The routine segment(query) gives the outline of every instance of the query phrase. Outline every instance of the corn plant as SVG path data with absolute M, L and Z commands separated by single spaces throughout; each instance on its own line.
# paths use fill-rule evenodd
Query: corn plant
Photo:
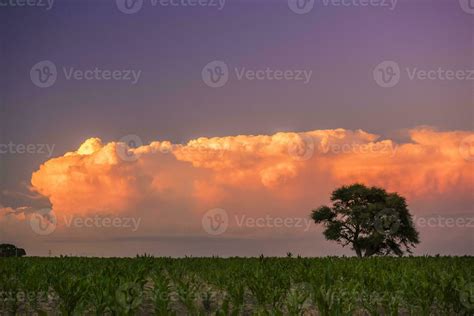
M 167 276 L 159 272 L 155 272 L 152 276 L 153 283 L 152 294 L 152 300 L 154 304 L 154 309 L 155 315 L 162 316 L 169 315 L 173 315 L 174 313 L 171 308 L 171 300 L 170 302 L 171 288 L 170 281 Z
M 305 258 L 290 256 L 283 258 L 260 257 L 256 258 L 154 258 L 147 255 L 134 258 L 0 258 L 0 315 L 30 314 L 81 315 L 133 315 L 140 314 L 171 315 L 179 314 L 232 316 L 243 315 L 293 315 L 312 314 L 336 316 L 351 315 L 458 315 L 465 316 L 474 314 L 474 257 L 413 257 L 403 258 L 381 257 L 360 259 L 356 258 Z

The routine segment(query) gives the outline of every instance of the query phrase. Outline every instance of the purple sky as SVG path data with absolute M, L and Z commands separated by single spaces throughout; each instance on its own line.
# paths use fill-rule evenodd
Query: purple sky
M 76 149 L 86 138 L 99 137 L 106 143 L 131 134 L 139 135 L 145 144 L 155 140 L 169 140 L 175 143 L 185 143 L 193 138 L 244 134 L 271 134 L 281 131 L 300 131 L 342 128 L 353 130 L 360 129 L 402 142 L 407 138 L 402 131 L 423 125 L 432 126 L 442 131 L 473 131 L 474 80 L 410 80 L 407 69 L 436 70 L 440 68 L 453 71 L 474 69 L 474 15 L 464 11 L 458 0 L 399 0 L 393 10 L 387 7 L 325 4 L 317 0 L 309 14 L 295 14 L 285 0 L 249 1 L 227 0 L 222 10 L 215 7 L 191 7 L 180 5 L 176 7 L 152 6 L 151 0 L 144 0 L 143 7 L 135 14 L 125 14 L 119 10 L 114 0 L 58 0 L 50 10 L 38 7 L 0 6 L 1 35 L 0 50 L 0 144 L 54 144 L 54 157 Z M 27 205 L 46 208 L 48 200 L 32 200 L 19 194 L 5 194 L 5 191 L 25 193 L 33 172 L 50 157 L 46 154 L 19 154 L 7 153 L 0 156 L 0 205 L 14 208 Z M 333 250 L 310 251 L 311 237 L 300 242 L 283 238 L 281 242 L 266 242 L 264 248 L 239 241 L 214 241 L 225 254 L 255 254 L 262 250 L 279 255 L 278 245 L 299 243 L 301 252 L 312 255 L 331 254 Z M 234 68 L 303 70 L 313 72 L 310 82 L 263 80 L 237 80 Z M 133 70 L 141 73 L 138 82 L 94 80 L 67 80 L 61 69 L 80 69 Z M 214 60 L 224 61 L 230 69 L 230 79 L 222 88 L 210 88 L 202 81 L 201 72 L 204 66 Z M 31 83 L 30 69 L 43 59 L 53 62 L 58 70 L 58 78 L 52 87 L 40 88 Z M 381 88 L 373 78 L 374 67 L 386 60 L 396 62 L 402 71 L 399 83 L 393 88 Z M 165 242 L 171 255 L 206 254 L 206 241 L 182 238 L 173 246 Z M 128 247 L 111 241 L 112 254 L 127 255 L 143 249 L 132 242 Z M 452 246 L 428 241 L 423 247 L 428 252 L 444 251 Z M 473 246 L 471 239 L 457 251 L 461 254 Z M 102 254 L 100 249 L 92 247 L 85 252 Z

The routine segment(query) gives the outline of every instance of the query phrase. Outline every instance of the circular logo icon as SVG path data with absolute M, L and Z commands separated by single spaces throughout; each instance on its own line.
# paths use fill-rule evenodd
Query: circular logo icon
M 121 138 L 116 145 L 116 152 L 120 159 L 125 161 L 130 162 L 138 160 L 140 155 L 133 150 L 144 145 L 140 137 L 136 135 L 128 135 Z
M 400 221 L 399 216 L 397 211 L 393 209 L 384 209 L 378 213 L 375 217 L 374 225 L 377 232 L 383 235 L 390 235 L 395 234 L 398 230 L 400 226 Z
M 469 14 L 474 14 L 474 0 L 458 0 L 460 1 L 460 5 L 463 11 Z
M 229 71 L 228 67 L 226 63 L 222 61 L 212 61 L 205 66 L 202 70 L 202 79 L 207 86 L 214 88 L 218 88 L 224 86 L 228 82 L 229 78 Z
M 393 87 L 399 83 L 401 75 L 401 72 L 399 66 L 396 62 L 392 61 L 384 61 L 376 66 L 373 72 L 374 79 L 378 85 L 384 88 L 389 88 Z
M 469 310 L 474 310 L 474 283 L 469 283 L 465 288 L 460 291 L 460 300 L 463 305 Z
M 141 9 L 143 5 L 143 0 L 116 0 L 116 4 L 118 9 L 123 13 L 128 14 L 132 14 L 136 13 L 141 10 Z
M 294 159 L 303 161 L 312 158 L 314 152 L 315 146 L 313 138 L 305 134 L 298 134 L 298 138 L 293 138 L 288 144 L 288 154 Z
M 288 5 L 291 11 L 292 10 L 294 13 L 299 14 L 304 14 L 308 13 L 312 10 L 314 6 L 315 0 L 288 0 Z
M 127 309 L 131 309 L 133 310 L 137 308 L 142 304 L 143 300 L 143 291 L 139 283 L 129 282 L 125 282 L 127 283 L 120 284 L 115 293 L 116 301 L 122 308 Z
M 54 232 L 56 228 L 57 224 L 57 219 L 54 213 L 51 209 L 41 209 L 31 215 L 29 222 L 31 227 L 34 232 L 40 235 L 48 235 Z
M 474 135 L 470 135 L 462 140 L 459 147 L 459 151 L 461 155 L 466 161 L 470 161 L 470 162 L 474 161 Z
M 167 154 L 171 153 L 173 149 L 172 145 L 168 146 L 169 145 L 161 145 L 159 151 L 163 154 Z
M 30 73 L 30 78 L 33 83 L 37 86 L 41 88 L 46 88 L 52 86 L 56 82 L 57 78 L 57 69 L 54 63 L 48 60 L 44 60 L 37 63 L 31 68 Z
M 202 227 L 208 234 L 213 235 L 219 235 L 223 233 L 227 230 L 229 222 L 228 214 L 227 214 L 226 210 L 217 208 L 216 209 L 212 209 L 208 211 L 203 215 L 202 220 Z

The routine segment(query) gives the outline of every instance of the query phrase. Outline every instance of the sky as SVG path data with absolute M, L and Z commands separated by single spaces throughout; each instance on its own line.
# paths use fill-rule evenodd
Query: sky
M 24 247 L 30 255 L 134 256 L 143 252 L 168 256 L 254 256 L 260 254 L 282 256 L 289 252 L 306 256 L 351 255 L 353 251 L 324 240 L 321 227 L 308 220 L 312 209 L 329 202 L 330 193 L 338 186 L 357 182 L 380 186 L 405 196 L 422 239 L 414 254 L 474 254 L 474 197 L 474 0 L 329 1 L 263 0 L 194 1 L 190 0 L 83 0 L 42 1 L 0 0 L 0 72 L 0 241 Z

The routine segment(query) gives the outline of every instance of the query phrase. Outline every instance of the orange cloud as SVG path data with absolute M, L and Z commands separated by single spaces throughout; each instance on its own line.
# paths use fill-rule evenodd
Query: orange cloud
M 378 146 L 382 143 L 372 143 L 366 153 L 359 152 L 346 155 L 337 155 L 332 163 L 332 173 L 343 182 L 361 181 L 386 187 L 391 190 L 402 192 L 411 197 L 419 197 L 450 192 L 465 193 L 468 197 L 474 190 L 474 167 L 469 157 L 463 154 L 462 141 L 470 136 L 467 132 L 437 132 L 431 129 L 416 129 L 409 132 L 413 143 L 396 145 L 388 142 L 378 150 L 374 146 Z
M 98 138 L 87 139 L 77 150 L 45 162 L 32 176 L 31 183 L 39 193 L 49 198 L 55 212 L 71 214 L 116 213 L 132 211 L 147 204 L 147 208 L 159 207 L 169 213 L 172 208 L 203 212 L 206 207 L 218 206 L 223 203 L 240 204 L 244 198 L 251 204 L 265 205 L 266 198 L 294 205 L 325 187 L 324 191 L 342 183 L 359 182 L 383 186 L 411 197 L 418 198 L 435 194 L 460 194 L 468 197 L 472 196 L 474 178 L 471 151 L 461 147 L 464 140 L 473 134 L 461 131 L 439 132 L 431 129 L 421 128 L 411 131 L 409 143 L 397 144 L 390 140 L 379 140 L 379 136 L 359 130 L 355 131 L 341 129 L 312 131 L 304 133 L 278 133 L 274 135 L 242 135 L 230 137 L 199 138 L 184 144 L 172 144 L 168 142 L 155 142 L 135 148 L 127 148 L 125 144 L 114 142 L 105 144 Z M 328 196 L 315 200 L 320 201 Z

